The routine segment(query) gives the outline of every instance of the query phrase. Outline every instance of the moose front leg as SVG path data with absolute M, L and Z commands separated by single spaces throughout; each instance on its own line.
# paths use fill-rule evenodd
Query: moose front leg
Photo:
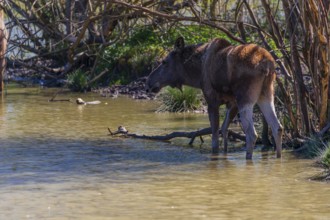
M 214 154 L 218 154 L 219 152 L 219 105 L 215 104 L 209 104 L 208 107 L 208 113 L 211 127 L 212 133 L 212 153 Z

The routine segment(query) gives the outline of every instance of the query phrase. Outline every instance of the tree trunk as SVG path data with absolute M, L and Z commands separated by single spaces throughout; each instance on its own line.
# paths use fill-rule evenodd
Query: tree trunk
M 329 20 L 325 18 L 329 13 L 329 8 L 326 8 L 326 1 L 322 2 L 318 2 L 319 6 L 314 0 L 310 0 L 310 5 L 315 15 L 314 22 L 317 24 L 312 24 L 315 29 L 315 36 L 317 44 L 316 47 L 319 55 L 318 59 L 320 64 L 318 65 L 319 69 L 320 85 L 321 83 L 320 90 L 320 102 L 319 111 L 320 129 L 324 128 L 329 120 L 328 112 L 328 108 L 329 102 L 328 104 L 329 80 L 330 72 L 329 68 L 330 56 L 330 41 L 329 37 L 330 33 L 329 26 Z
M 297 103 L 299 103 L 296 110 L 300 109 L 301 110 L 303 126 L 304 126 L 304 134 L 310 134 L 311 130 L 307 105 L 306 99 L 307 95 L 307 91 L 303 81 L 303 76 L 300 58 L 298 48 L 298 36 L 297 38 L 298 33 L 299 19 L 296 15 L 297 9 L 293 7 L 290 7 L 289 3 L 285 0 L 282 1 L 284 8 L 284 10 L 287 22 L 288 29 L 290 40 L 290 47 L 294 73 L 294 77 L 296 80 L 297 98 L 298 96 Z
M 4 14 L 2 8 L 0 8 L 0 92 L 1 94 L 4 89 L 4 84 L 3 80 L 5 68 L 5 64 L 6 64 L 5 60 L 5 56 L 7 44 L 7 33 L 4 21 Z

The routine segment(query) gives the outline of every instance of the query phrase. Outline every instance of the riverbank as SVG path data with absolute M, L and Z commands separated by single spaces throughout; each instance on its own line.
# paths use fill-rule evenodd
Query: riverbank
M 66 80 L 59 77 L 58 79 L 54 78 L 50 78 L 47 74 L 43 73 L 36 72 L 32 69 L 26 68 L 22 66 L 20 66 L 13 68 L 6 68 L 5 81 L 7 83 L 12 82 L 17 83 L 25 87 L 35 86 L 50 87 L 63 87 L 67 85 Z M 103 97 L 108 97 L 115 98 L 119 95 L 125 95 L 130 97 L 133 99 L 152 100 L 156 97 L 154 93 L 147 93 L 145 89 L 145 85 L 147 77 L 142 77 L 133 81 L 126 85 L 115 85 L 104 87 L 92 88 L 91 92 L 95 93 L 99 93 Z
M 142 77 L 126 85 L 113 85 L 109 87 L 105 87 L 93 89 L 92 88 L 92 92 L 97 93 L 104 97 L 116 97 L 119 95 L 126 95 L 134 99 L 139 99 L 152 100 L 156 97 L 154 93 L 147 93 L 145 87 L 147 77 Z

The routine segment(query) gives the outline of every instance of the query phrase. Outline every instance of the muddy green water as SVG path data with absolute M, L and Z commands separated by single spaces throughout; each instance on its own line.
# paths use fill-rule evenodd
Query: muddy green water
M 309 181 L 309 177 L 320 171 L 311 166 L 312 161 L 295 159 L 286 151 L 282 159 L 275 159 L 274 153 L 263 154 L 257 150 L 252 162 L 246 162 L 244 152 L 238 152 L 216 158 L 211 158 L 204 145 L 200 148 L 198 140 L 193 148 L 186 146 L 188 140 L 180 140 L 169 143 L 107 137 L 107 127 L 114 129 L 119 125 L 123 125 L 132 132 L 151 135 L 183 130 L 193 130 L 208 126 L 207 115 L 199 114 L 154 114 L 155 103 L 150 101 L 136 101 L 126 98 L 106 99 L 94 94 L 81 95 L 69 93 L 57 97 L 74 99 L 79 96 L 87 101 L 99 100 L 103 103 L 99 105 L 81 106 L 67 102 L 47 102 L 53 90 L 17 89 L 10 90 L 8 95 L 0 100 L 0 219 L 85 219 L 89 220 L 108 219 L 272 219 L 330 219 L 330 184 Z

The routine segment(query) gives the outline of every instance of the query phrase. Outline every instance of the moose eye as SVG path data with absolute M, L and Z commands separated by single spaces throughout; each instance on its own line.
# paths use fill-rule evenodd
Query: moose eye
M 167 63 L 167 61 L 163 60 L 162 63 L 162 65 L 166 65 Z

